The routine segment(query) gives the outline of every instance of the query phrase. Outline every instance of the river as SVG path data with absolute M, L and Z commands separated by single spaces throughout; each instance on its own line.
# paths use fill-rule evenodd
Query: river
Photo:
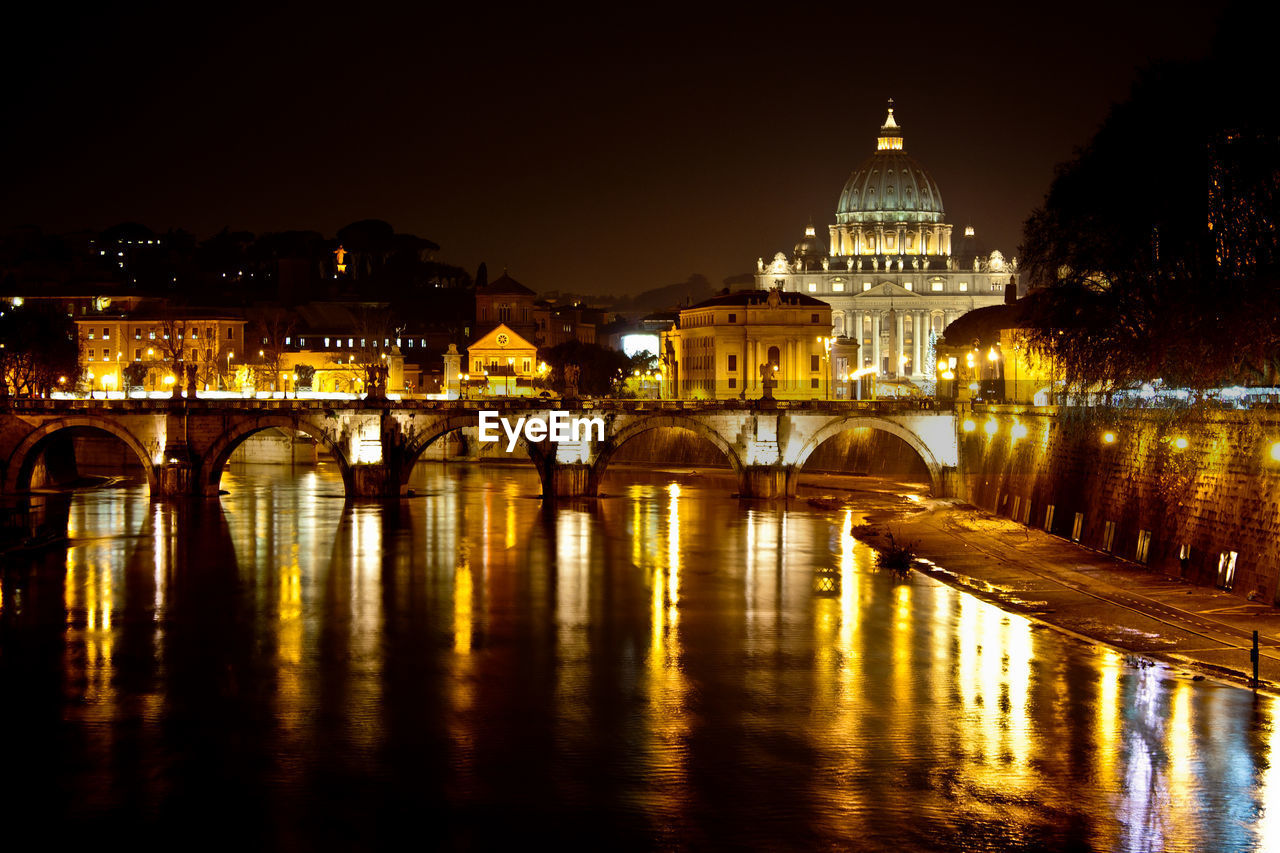
M 0 589 L 0 715 L 6 839 L 28 834 L 64 849 L 121 838 L 157 845 L 259 849 L 477 849 L 531 843 L 598 849 L 1247 851 L 1280 848 L 1277 707 L 1274 700 L 1078 641 L 918 574 L 896 581 L 852 534 L 861 510 L 740 503 L 717 474 L 623 471 L 606 480 L 607 498 L 544 507 L 532 468 L 425 464 L 415 475 L 415 497 L 391 504 L 346 504 L 338 474 L 326 466 L 305 469 L 231 468 L 220 501 L 151 503 L 140 486 L 77 493 L 70 507 L 67 548 L 6 562 Z

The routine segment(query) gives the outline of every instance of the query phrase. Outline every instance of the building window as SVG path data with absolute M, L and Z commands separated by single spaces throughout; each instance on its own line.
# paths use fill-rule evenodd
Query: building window
M 812 293 L 817 291 L 817 287 L 816 283 L 808 283 L 808 291 Z
M 212 327 L 206 327 L 206 338 L 212 340 L 214 337 L 214 331 Z
M 474 371 L 478 373 L 482 371 L 483 367 L 482 360 L 478 358 L 474 360 Z
M 913 283 L 909 282 L 908 282 L 904 284 L 904 288 L 908 291 L 913 291 Z
M 330 343 L 331 339 L 327 337 L 325 338 L 324 339 L 324 344 L 325 348 L 329 348 L 331 344 Z
M 87 351 L 87 361 L 93 362 L 95 358 L 93 349 L 89 348 Z
M 820 315 L 815 313 L 816 314 L 811 314 L 811 318 L 810 322 L 815 324 L 820 322 Z
M 959 284 L 959 292 L 968 292 L 968 281 L 961 281 Z
M 844 292 L 844 284 L 841 282 L 833 283 L 832 288 L 834 292 Z
M 102 335 L 102 340 L 109 340 L 110 338 L 109 328 L 103 328 Z
M 156 340 L 156 333 L 154 327 L 149 330 L 149 340 Z
M 811 355 L 811 371 L 816 371 L 820 370 L 820 355 Z
M 213 353 L 212 349 L 206 349 L 205 354 L 205 362 L 212 362 L 213 358 Z
M 932 281 L 931 284 L 931 292 L 942 292 L 944 289 L 944 283 L 941 281 Z
M 87 331 L 87 340 L 95 340 L 95 334 L 91 329 Z
M 729 377 L 728 380 L 728 388 L 732 389 L 736 387 L 736 377 Z
M 141 340 L 141 329 L 139 328 L 135 328 L 135 340 Z
M 728 316 L 728 323 L 736 323 L 736 313 L 729 313 Z
M 727 371 L 737 371 L 737 358 L 736 354 L 729 354 L 727 357 Z
M 531 372 L 531 360 L 528 358 L 523 358 L 521 372 L 527 374 Z
M 234 338 L 234 328 L 227 328 L 227 337 L 229 340 Z
M 198 328 L 193 328 L 191 331 L 191 340 L 198 340 Z M 264 338 L 264 343 L 266 342 Z
M 862 288 L 863 292 L 869 291 L 872 287 L 872 282 L 863 282 L 863 286 Z
M 811 380 L 811 388 L 816 389 L 820 387 L 820 379 L 814 376 Z

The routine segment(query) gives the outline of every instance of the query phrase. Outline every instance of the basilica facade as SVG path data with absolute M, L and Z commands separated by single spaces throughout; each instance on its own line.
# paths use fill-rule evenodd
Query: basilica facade
M 999 250 L 978 256 L 971 226 L 956 235 L 946 216 L 939 188 L 928 172 L 906 152 L 891 102 L 872 154 L 854 170 L 841 192 L 833 224 L 828 225 L 826 246 L 811 224 L 789 256 L 779 251 L 771 260 L 757 259 L 756 288 L 804 293 L 832 305 L 832 334 L 858 345 L 857 361 L 872 375 L 921 383 L 932 380 L 932 343 L 952 320 L 971 310 L 1004 302 L 1006 288 L 1015 287 L 1016 259 L 1007 262 Z

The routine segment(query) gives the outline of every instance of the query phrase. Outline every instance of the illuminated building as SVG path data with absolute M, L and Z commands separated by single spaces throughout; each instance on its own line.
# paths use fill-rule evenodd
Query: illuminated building
M 803 293 L 788 293 L 775 289 L 765 293 L 749 290 L 718 295 L 681 311 L 676 325 L 661 334 L 663 397 L 685 399 L 714 399 L 757 398 L 763 395 L 762 368 L 767 365 L 774 383 L 772 395 L 779 399 L 825 399 L 846 394 L 845 384 L 835 380 L 849 369 L 839 359 L 848 359 L 852 353 L 836 353 L 827 347 L 831 324 L 831 305 Z
M 536 347 L 505 324 L 501 325 L 482 336 L 468 348 L 465 371 L 467 375 L 466 386 L 477 393 L 500 396 L 530 396 L 533 392 L 533 380 L 540 374 Z
M 102 313 L 75 319 L 86 390 L 125 391 L 126 369 L 139 364 L 140 387 L 148 391 L 164 391 L 182 379 L 174 375 L 174 359 L 179 355 L 185 366 L 195 366 L 197 389 L 217 388 L 226 383 L 229 369 L 234 370 L 234 353 L 244 353 L 245 319 L 233 313 L 211 309 L 164 309 L 146 304 L 133 312 L 116 314 Z
M 891 102 L 873 154 L 854 170 L 839 197 L 834 224 L 828 225 L 826 247 L 811 224 L 789 258 L 779 251 L 770 262 L 758 258 L 756 280 L 759 290 L 776 288 L 820 298 L 832 306 L 831 334 L 858 342 L 863 365 L 883 377 L 904 377 L 916 382 L 932 379 L 930 335 L 939 336 L 948 324 L 970 310 L 1003 302 L 1016 270 L 1016 259 L 1008 262 L 998 250 L 981 257 L 974 247 L 974 229 L 966 227 L 960 240 L 953 241 L 953 226 L 947 223 L 940 190 L 930 174 L 904 150 L 902 128 L 897 124 Z

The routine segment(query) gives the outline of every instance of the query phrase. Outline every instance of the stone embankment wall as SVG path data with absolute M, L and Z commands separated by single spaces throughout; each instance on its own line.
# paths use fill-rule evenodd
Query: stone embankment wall
M 1214 585 L 1273 604 L 1280 598 L 1280 464 L 1273 456 L 1273 446 L 1280 441 L 1280 410 L 1190 412 L 1163 410 L 1069 409 L 978 405 L 960 418 L 960 482 L 963 498 L 980 507 L 1199 584 Z

